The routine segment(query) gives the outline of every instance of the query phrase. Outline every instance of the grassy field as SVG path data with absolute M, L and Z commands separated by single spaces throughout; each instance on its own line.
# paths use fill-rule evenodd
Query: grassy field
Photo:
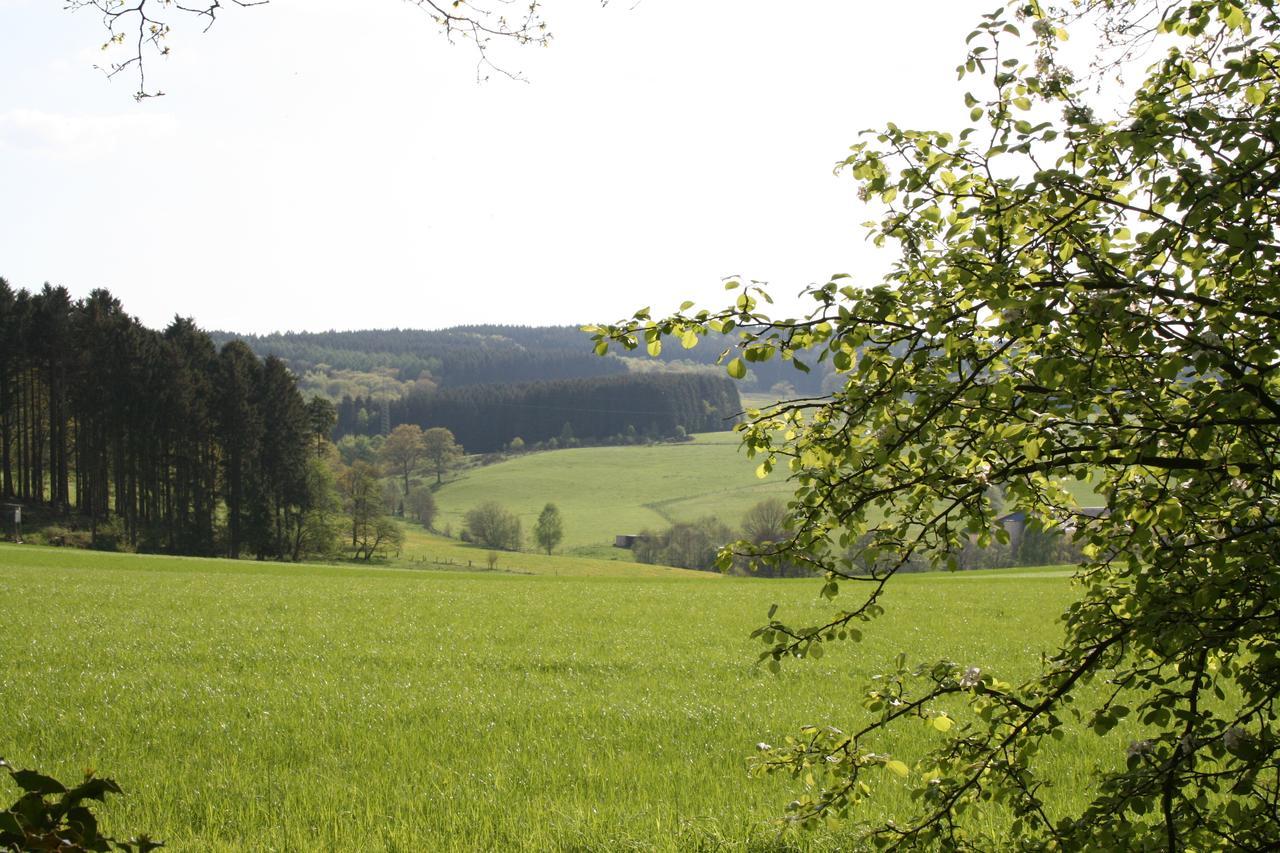
M 689 443 L 640 446 L 582 448 L 527 454 L 495 465 L 467 469 L 437 492 L 441 515 L 436 524 L 460 530 L 465 511 L 486 500 L 497 500 L 519 515 L 527 533 L 548 500 L 557 503 L 565 519 L 564 550 L 569 553 L 618 558 L 611 548 L 615 535 L 668 526 L 673 522 L 714 515 L 734 527 L 753 504 L 770 497 L 786 498 L 792 491 L 780 473 L 761 481 L 755 474 L 755 464 L 740 451 L 736 432 L 699 434 Z
M 7 624 L 0 636 L 0 755 L 72 779 L 87 765 L 116 778 L 129 794 L 104 809 L 109 829 L 153 832 L 177 850 L 474 850 L 775 849 L 776 832 L 769 822 L 792 796 L 784 780 L 748 780 L 744 761 L 757 741 L 774 742 L 806 722 L 856 723 L 860 682 L 902 650 L 916 660 L 944 655 L 1018 679 L 1030 675 L 1040 653 L 1054 650 L 1057 616 L 1072 593 L 1063 571 L 902 577 L 885 599 L 893 617 L 870 630 L 866 641 L 771 676 L 753 666 L 755 647 L 745 636 L 774 601 L 788 614 L 820 618 L 825 609 L 813 581 L 762 581 L 673 572 L 632 577 L 601 561 L 560 559 L 566 573 L 521 554 L 525 574 L 283 565 L 0 546 L 0 604 Z M 1084 790 L 1092 763 L 1123 761 L 1124 733 L 1104 739 L 1068 737 L 1051 757 L 1058 797 Z M 901 743 L 880 746 L 908 758 L 936 736 L 922 725 Z M 790 840 L 800 848 L 833 848 L 842 837 L 821 835 Z M 406 551 L 449 547 L 424 537 Z M 891 791 L 878 806 L 901 806 Z
M 631 554 L 611 548 L 615 535 L 663 528 L 674 522 L 713 516 L 735 529 L 750 506 L 769 498 L 789 499 L 794 490 L 782 469 L 762 480 L 755 475 L 756 463 L 744 455 L 737 432 L 698 434 L 691 443 L 640 446 L 580 448 L 528 454 L 488 466 L 465 469 L 436 493 L 441 512 L 435 526 L 442 530 L 447 524 L 456 536 L 461 531 L 465 512 L 484 501 L 496 500 L 520 516 L 527 537 L 540 511 L 548 501 L 558 504 L 565 520 L 565 539 L 560 548 L 567 554 L 628 561 Z M 1066 487 L 1083 506 L 1099 502 L 1088 483 L 1069 481 Z

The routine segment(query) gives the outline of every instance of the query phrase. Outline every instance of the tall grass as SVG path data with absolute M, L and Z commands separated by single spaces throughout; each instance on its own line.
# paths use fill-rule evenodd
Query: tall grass
M 444 573 L 108 555 L 0 546 L 0 662 L 0 755 L 71 778 L 88 765 L 117 778 L 128 794 L 105 809 L 110 831 L 151 831 L 179 850 L 444 849 L 764 849 L 783 843 L 824 849 L 848 840 L 837 834 L 778 840 L 771 820 L 792 796 L 785 780 L 748 780 L 744 761 L 757 741 L 775 742 L 807 722 L 853 725 L 863 717 L 858 691 L 863 679 L 902 650 L 916 660 L 946 655 L 1014 679 L 1030 675 L 1039 654 L 1054 649 L 1056 617 L 1072 593 L 1062 572 L 906 577 L 887 596 L 892 617 L 867 632 L 868 640 L 772 676 L 753 665 L 756 650 L 746 636 L 774 601 L 793 614 L 823 615 L 814 582 L 652 577 Z M 1067 739 L 1053 761 L 1061 797 L 1078 796 L 1093 761 L 1123 760 L 1112 740 Z M 936 736 L 922 726 L 914 736 L 883 748 L 916 753 Z M 892 793 L 874 808 L 900 807 Z

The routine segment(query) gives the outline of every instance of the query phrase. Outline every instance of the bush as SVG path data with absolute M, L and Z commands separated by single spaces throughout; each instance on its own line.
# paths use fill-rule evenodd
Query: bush
M 90 547 L 96 550 L 112 552 L 128 550 L 128 537 L 123 521 L 117 517 L 98 525 L 92 536 Z
M 85 549 L 90 548 L 92 543 L 92 537 L 88 532 L 66 528 L 61 526 L 49 526 L 38 532 L 32 537 L 36 542 L 54 546 L 61 546 Z
M 715 571 L 717 550 L 735 538 L 732 530 L 714 517 L 705 517 L 690 523 L 678 523 L 663 531 L 655 532 L 646 530 L 640 534 L 633 547 L 633 553 L 639 562 L 665 565 L 707 571 Z
M 463 538 L 491 549 L 515 551 L 520 549 L 522 538 L 521 524 L 516 515 L 492 500 L 474 508 L 466 513 Z

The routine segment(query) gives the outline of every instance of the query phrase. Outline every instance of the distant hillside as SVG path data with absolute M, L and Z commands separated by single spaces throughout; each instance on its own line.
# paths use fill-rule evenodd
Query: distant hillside
M 266 335 L 239 335 L 229 332 L 211 333 L 217 343 L 236 338 L 243 340 L 260 356 L 274 355 L 285 360 L 302 382 L 305 390 L 338 400 L 345 395 L 390 399 L 409 392 L 416 384 L 444 388 L 482 384 L 589 378 L 627 373 L 627 368 L 620 359 L 595 357 L 587 337 L 575 327 L 527 327 L 476 326 L 432 331 L 399 329 L 340 332 L 291 332 Z
M 668 438 L 694 432 L 718 431 L 732 426 L 743 407 L 735 383 L 726 376 L 697 373 L 657 373 L 534 382 L 477 385 L 439 389 L 421 388 L 392 401 L 346 397 L 337 405 L 337 435 L 357 434 L 380 435 L 401 424 L 415 424 L 423 428 L 447 427 L 469 452 L 499 451 L 517 438 L 528 446 L 554 441 L 559 445 L 622 443 L 642 439 Z
M 631 559 L 630 552 L 612 549 L 613 537 L 713 515 L 735 529 L 748 509 L 758 502 L 770 498 L 789 499 L 794 489 L 781 471 L 763 480 L 755 476 L 756 465 L 740 450 L 740 435 L 729 432 L 696 435 L 693 442 L 642 447 L 598 447 L 525 454 L 499 464 L 466 469 L 436 493 L 441 512 L 437 527 L 451 526 L 456 535 L 468 510 L 485 501 L 497 500 L 518 514 L 529 532 L 546 502 L 556 503 L 565 519 L 565 553 Z
M 478 325 L 438 330 L 387 329 L 343 332 L 288 332 L 265 335 L 238 335 L 229 331 L 210 333 L 219 345 L 230 339 L 242 339 L 260 356 L 274 355 L 285 360 L 298 377 L 305 392 L 322 394 L 336 401 L 345 396 L 393 399 L 423 388 L 449 388 L 485 384 L 592 378 L 634 372 L 720 372 L 714 365 L 723 350 L 737 341 L 736 333 L 718 339 L 708 339 L 692 350 L 667 346 L 659 358 L 653 360 L 642 350 L 620 351 L 603 358 L 594 355 L 589 338 L 575 326 L 524 327 L 520 326 Z M 831 371 L 817 363 L 807 375 L 781 360 L 751 364 L 748 376 L 739 384 L 740 390 L 766 392 L 777 387 L 776 396 L 798 393 L 819 393 Z

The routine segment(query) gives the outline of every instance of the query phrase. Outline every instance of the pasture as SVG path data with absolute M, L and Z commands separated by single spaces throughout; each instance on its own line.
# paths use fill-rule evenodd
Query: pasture
M 731 431 L 693 435 L 693 442 L 644 446 L 592 447 L 530 453 L 487 466 L 466 468 L 445 483 L 435 495 L 441 512 L 434 526 L 460 534 L 466 511 L 485 501 L 496 500 L 519 516 L 527 537 L 546 502 L 556 502 L 565 518 L 565 538 L 558 549 L 566 554 L 612 560 L 631 560 L 630 553 L 611 548 L 615 536 L 713 516 L 736 530 L 744 514 L 756 503 L 773 497 L 785 501 L 794 493 L 784 466 L 762 480 L 756 476 L 757 461 L 748 459 L 740 447 L 740 434 Z M 1100 501 L 1087 482 L 1067 481 L 1065 485 L 1081 506 Z
M 464 469 L 435 494 L 441 510 L 436 526 L 450 525 L 459 532 L 465 511 L 487 500 L 497 500 L 519 516 L 528 533 L 542 508 L 549 501 L 557 503 L 565 519 L 565 539 L 561 546 L 565 553 L 619 558 L 611 546 L 615 535 L 665 527 L 676 521 L 690 521 L 712 514 L 734 528 L 751 505 L 771 497 L 786 499 L 792 492 L 781 472 L 761 481 L 755 475 L 756 466 L 739 448 L 739 434 L 724 432 L 695 435 L 690 443 L 580 448 L 526 454 L 494 465 Z
M 863 644 L 832 648 L 823 659 L 789 665 L 778 678 L 754 666 L 756 647 L 746 636 L 774 602 L 786 613 L 820 618 L 827 608 L 814 581 L 762 581 L 674 571 L 629 575 L 592 561 L 559 558 L 566 574 L 479 573 L 256 563 L 0 546 L 0 604 L 7 624 L 0 636 L 0 755 L 71 780 L 86 766 L 117 779 L 128 794 L 103 809 L 109 831 L 149 831 L 177 850 L 411 850 L 830 849 L 842 835 L 779 836 L 771 822 L 792 796 L 787 781 L 748 779 L 744 762 L 758 741 L 776 742 L 807 722 L 852 725 L 862 718 L 859 685 L 901 651 L 916 660 L 947 656 L 1016 680 L 1030 675 L 1040 654 L 1055 648 L 1056 619 L 1073 592 L 1064 571 L 905 576 L 887 594 L 889 616 L 870 628 Z M 1092 763 L 1123 761 L 1125 734 L 1069 738 L 1054 747 L 1055 796 L 1071 798 L 1086 786 Z M 938 736 L 922 724 L 910 739 L 879 746 L 908 758 Z M 901 806 L 890 789 L 878 807 Z

